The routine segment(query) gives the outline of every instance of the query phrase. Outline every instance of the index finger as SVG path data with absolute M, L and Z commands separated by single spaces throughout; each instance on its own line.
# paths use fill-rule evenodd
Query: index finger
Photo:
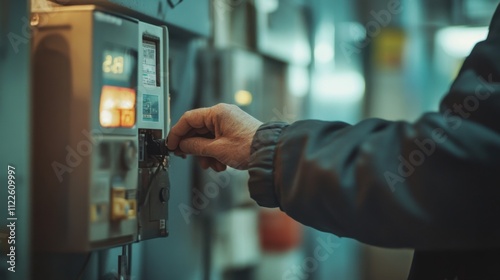
M 185 112 L 178 122 L 171 129 L 169 134 L 167 143 L 168 149 L 173 150 L 177 149 L 178 146 L 181 139 L 186 136 L 194 129 L 198 129 L 205 128 L 209 130 L 209 131 L 213 131 L 213 125 L 211 119 L 210 112 L 210 108 L 201 108 Z

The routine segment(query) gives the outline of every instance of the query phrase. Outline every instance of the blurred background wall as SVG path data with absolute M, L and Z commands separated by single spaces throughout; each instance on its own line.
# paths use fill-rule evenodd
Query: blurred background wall
M 153 14 L 170 28 L 170 83 L 172 121 L 176 122 L 185 111 L 198 107 L 212 106 L 220 102 L 234 103 L 263 121 L 282 121 L 291 122 L 302 119 L 340 120 L 353 124 L 365 118 L 375 117 L 384 119 L 413 121 L 426 111 L 437 110 L 439 103 L 474 44 L 486 37 L 488 23 L 499 1 L 487 0 L 445 0 L 441 1 L 377 0 L 184 0 L 172 9 L 160 0 L 150 4 L 137 4 L 137 9 L 153 10 Z M 248 195 L 245 172 L 230 170 L 220 174 L 200 170 L 192 158 L 182 159 L 174 157 L 171 162 L 170 237 L 134 244 L 132 279 L 228 280 L 233 279 L 336 279 L 347 280 L 405 279 L 412 260 L 412 250 L 389 250 L 365 245 L 353 240 L 340 238 L 299 225 L 276 210 L 259 209 Z M 29 29 L 22 22 L 29 17 L 29 7 L 51 6 L 45 1 L 18 1 L 0 0 L 0 119 L 2 130 L 14 132 L 19 136 L 2 142 L 2 166 L 15 161 L 25 172 L 18 183 L 23 185 L 19 199 L 28 202 L 30 195 L 30 175 L 28 165 L 30 154 L 27 142 L 17 142 L 18 138 L 26 141 L 31 137 L 29 129 L 30 100 L 29 77 Z M 86 260 L 82 255 L 31 256 L 28 244 L 36 230 L 30 227 L 29 202 L 21 207 L 23 218 L 20 237 L 24 245 L 20 267 L 25 275 L 21 278 L 7 278 L 4 254 L 0 256 L 0 274 L 2 279 L 28 279 L 30 260 L 45 263 L 48 272 L 73 280 Z M 116 256 L 121 252 L 117 249 L 101 250 L 93 255 L 84 272 L 84 279 L 99 279 L 104 274 L 116 271 Z M 317 248 L 324 248 L 328 254 L 319 258 L 314 253 Z M 13 43 L 11 33 L 25 38 L 20 44 Z M 5 121 L 12 115 L 19 116 L 15 124 Z M 31 279 L 49 279 L 32 274 Z M 17 143 L 18 152 L 9 149 Z M 2 194 L 2 208 L 7 204 Z M 0 180 L 5 181 L 5 174 L 0 174 Z

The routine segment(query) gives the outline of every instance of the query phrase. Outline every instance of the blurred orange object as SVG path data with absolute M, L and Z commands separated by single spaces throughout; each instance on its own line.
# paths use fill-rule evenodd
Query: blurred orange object
M 270 210 L 264 209 L 259 212 L 259 230 L 261 247 L 263 251 L 272 252 L 286 252 L 299 246 L 302 240 L 302 226 L 283 212 L 276 209 Z

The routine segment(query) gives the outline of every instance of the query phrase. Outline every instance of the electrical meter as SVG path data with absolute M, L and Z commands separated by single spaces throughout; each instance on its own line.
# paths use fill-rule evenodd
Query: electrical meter
M 168 157 L 164 143 L 169 127 L 168 64 L 168 35 L 166 27 L 153 25 L 90 5 L 55 8 L 49 12 L 34 13 L 32 17 L 33 31 L 33 121 L 35 138 L 33 165 L 35 250 L 63 252 L 82 252 L 121 245 L 146 239 L 167 236 L 168 201 L 170 188 L 168 176 Z

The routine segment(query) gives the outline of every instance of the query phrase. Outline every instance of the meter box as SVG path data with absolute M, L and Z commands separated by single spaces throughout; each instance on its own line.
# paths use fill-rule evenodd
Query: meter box
M 82 252 L 121 245 L 146 239 L 167 236 L 168 202 L 170 187 L 168 176 L 168 156 L 163 142 L 169 129 L 168 62 L 168 33 L 166 27 L 149 24 L 124 15 L 117 14 L 90 5 L 55 8 L 49 12 L 32 13 L 33 32 L 32 49 L 33 67 L 33 122 L 35 139 L 33 143 L 33 211 L 35 233 L 34 244 L 36 250 L 59 252 Z
M 198 36 L 209 37 L 211 33 L 211 7 L 212 1 L 186 0 L 146 0 L 142 1 L 120 0 L 48 0 L 58 5 L 72 5 L 93 4 L 122 13 L 127 14 L 139 19 L 154 22 L 160 22 L 169 24 L 169 26 L 173 26 L 177 29 L 181 29 L 189 34 Z M 217 4 L 219 12 L 229 11 L 236 6 L 241 4 L 242 0 L 224 0 Z

